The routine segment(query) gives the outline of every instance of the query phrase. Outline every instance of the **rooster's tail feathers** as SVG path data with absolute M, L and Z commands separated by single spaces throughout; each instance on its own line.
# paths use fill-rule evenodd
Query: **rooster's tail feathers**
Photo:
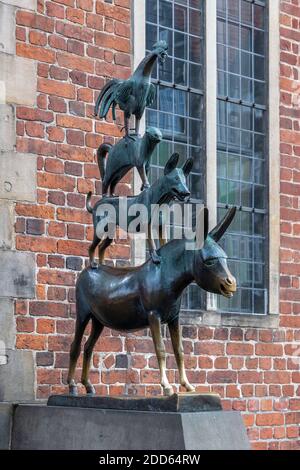
M 95 106 L 95 116 L 99 115 L 99 117 L 106 117 L 106 115 L 109 109 L 109 107 L 107 108 L 106 104 L 108 99 L 110 99 L 112 94 L 114 94 L 116 90 L 116 86 L 119 84 L 120 80 L 114 79 L 115 80 L 110 80 L 103 88 L 100 93 L 97 99 Z M 107 109 L 106 113 L 105 114 L 105 110 Z

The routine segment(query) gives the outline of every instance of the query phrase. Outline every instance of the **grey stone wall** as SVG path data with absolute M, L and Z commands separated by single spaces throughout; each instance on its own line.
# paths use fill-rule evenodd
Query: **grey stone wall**
M 36 106 L 37 78 L 35 61 L 16 56 L 15 17 L 18 8 L 36 11 L 37 5 L 37 0 L 0 0 L 0 155 L 0 402 L 11 402 L 19 400 L 29 400 L 34 398 L 34 360 L 32 351 L 19 351 L 15 349 L 16 331 L 14 312 L 14 300 L 21 298 L 35 298 L 35 259 L 33 254 L 15 251 L 14 215 L 16 202 L 36 202 L 36 156 L 20 154 L 16 149 L 16 106 L 20 105 L 29 106 Z

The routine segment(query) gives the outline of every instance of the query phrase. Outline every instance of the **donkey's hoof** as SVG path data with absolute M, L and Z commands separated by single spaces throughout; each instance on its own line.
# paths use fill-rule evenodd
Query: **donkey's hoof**
M 92 384 L 89 384 L 85 386 L 86 390 L 86 394 L 90 396 L 92 396 L 96 394 L 95 388 L 94 388 Z
M 76 385 L 69 385 L 69 395 L 72 396 L 78 396 L 78 389 Z
M 98 269 L 98 265 L 95 261 L 91 263 L 91 268 L 94 269 Z
M 188 383 L 185 383 L 181 385 L 186 389 L 186 391 L 190 393 L 194 393 L 196 391 L 195 387 Z
M 174 393 L 173 388 L 171 387 L 165 387 L 163 390 L 164 396 L 168 396 L 169 397 L 173 395 Z

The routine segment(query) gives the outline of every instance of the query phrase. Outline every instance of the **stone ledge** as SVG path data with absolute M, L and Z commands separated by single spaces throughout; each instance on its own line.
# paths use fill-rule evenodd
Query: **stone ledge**
M 35 256 L 33 253 L 29 253 L 13 251 L 0 251 L 0 298 L 35 298 Z
M 37 185 L 36 180 L 37 176 L 36 165 L 36 156 L 31 154 L 23 154 L 16 152 L 2 152 L 0 155 L 0 198 L 9 200 L 35 202 L 36 200 L 36 187 Z
M 10 5 L 24 9 L 36 11 L 37 9 L 37 0 L 5 0 L 5 3 Z M 4 1 L 2 0 L 0 0 L 0 3 Z
M 4 93 L 6 103 L 10 103 L 28 106 L 36 106 L 37 84 L 37 69 L 35 61 L 28 59 L 3 53 L 0 53 L 0 61 L 1 65 L 0 70 L 0 81 L 4 82 L 5 89 L 0 93 Z
M 16 41 L 15 32 L 16 28 L 15 21 L 15 7 L 10 5 L 8 1 L 6 0 L 5 4 L 0 1 L 0 52 L 11 54 L 15 54 L 16 48 Z
M 5 348 L 4 354 L 6 355 L 6 349 L 13 349 L 15 345 L 15 338 L 16 330 L 14 310 L 14 304 L 12 299 L 0 298 L 0 340 L 3 344 Z
M 0 200 L 0 222 L 1 220 L 0 229 L 0 250 L 6 249 L 11 249 L 13 245 L 13 236 L 14 214 L 14 204 L 10 201 L 4 200 Z
M 16 128 L 14 106 L 5 104 L 0 104 L 0 147 L 1 151 L 11 151 L 15 148 L 16 144 Z M 1 38 L 0 41 L 1 43 Z
M 28 400 L 34 400 L 34 382 L 35 384 L 34 361 L 32 351 L 14 350 L 7 350 L 8 359 L 7 364 L 0 366 L 0 401 L 13 402 Z

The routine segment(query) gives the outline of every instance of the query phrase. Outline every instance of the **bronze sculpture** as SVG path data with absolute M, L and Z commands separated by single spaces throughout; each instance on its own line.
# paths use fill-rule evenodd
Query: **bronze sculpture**
M 142 205 L 146 209 L 148 217 L 146 222 L 148 230 L 148 241 L 151 257 L 154 263 L 159 263 L 160 259 L 156 252 L 155 242 L 154 242 L 151 229 L 152 205 L 168 204 L 172 199 L 176 199 L 180 201 L 185 201 L 190 197 L 190 193 L 186 184 L 186 179 L 191 171 L 193 164 L 193 160 L 189 158 L 182 169 L 178 168 L 179 154 L 173 154 L 165 166 L 164 175 L 150 187 L 146 189 L 138 195 L 127 198 L 127 214 L 130 207 L 137 204 Z M 120 198 L 116 197 L 105 197 L 98 201 L 93 208 L 90 206 L 91 192 L 87 195 L 87 209 L 93 216 L 94 234 L 94 238 L 89 250 L 90 262 L 93 269 L 97 268 L 94 258 L 95 249 L 99 244 L 99 263 L 103 262 L 105 251 L 112 242 L 112 238 L 106 236 L 104 231 L 102 236 L 95 232 L 100 219 L 96 215 L 101 206 L 109 204 L 115 209 L 116 215 L 116 226 L 119 226 L 120 214 Z M 126 228 L 133 221 L 134 216 L 127 216 Z M 161 245 L 166 243 L 162 236 L 162 227 L 160 224 L 160 241 Z M 103 228 L 107 231 L 107 227 Z
M 161 374 L 161 383 L 165 395 L 171 395 L 173 390 L 168 381 L 166 373 L 166 355 L 161 333 L 161 324 L 168 324 L 179 372 L 181 384 L 191 393 L 195 388 L 188 382 L 184 368 L 183 351 L 179 320 L 182 293 L 187 286 L 194 281 L 204 290 L 230 298 L 236 290 L 236 281 L 229 271 L 227 264 L 227 256 L 218 243 L 230 225 L 236 213 L 236 208 L 229 210 L 224 219 L 208 234 L 207 217 L 205 230 L 206 238 L 203 249 L 187 251 L 186 240 L 173 240 L 162 247 L 159 251 L 161 262 L 158 266 L 150 260 L 140 267 L 122 268 L 114 268 L 101 264 L 96 271 L 88 267 L 81 274 L 77 282 L 76 291 L 77 312 L 75 337 L 71 347 L 68 380 L 70 394 L 77 394 L 77 389 L 74 377 L 77 362 L 80 352 L 81 340 L 88 322 L 92 319 L 92 327 L 90 336 L 84 347 L 84 356 L 81 382 L 85 386 L 87 394 L 94 394 L 95 390 L 89 379 L 90 363 L 94 346 L 105 326 L 120 331 L 134 331 L 150 327 Z
M 113 196 L 116 185 L 129 170 L 136 166 L 142 181 L 142 190 L 150 186 L 147 175 L 148 173 L 151 156 L 156 147 L 162 139 L 162 135 L 159 129 L 152 127 L 147 129 L 143 137 L 135 136 L 129 139 L 127 135 L 114 146 L 104 143 L 98 148 L 97 155 L 98 164 L 102 182 L 102 196 L 106 196 L 108 192 Z
M 109 81 L 102 90 L 97 100 L 95 107 L 95 115 L 99 115 L 100 118 L 106 118 L 110 108 L 112 108 L 112 115 L 114 120 L 116 120 L 115 108 L 117 104 L 124 113 L 125 134 L 129 136 L 129 121 L 131 116 L 134 115 L 136 119 L 135 134 L 139 134 L 140 121 L 144 113 L 146 107 L 151 105 L 155 97 L 155 87 L 151 82 L 151 73 L 158 58 L 162 64 L 166 60 L 168 47 L 166 41 L 159 41 L 154 45 L 151 53 L 147 55 L 139 65 L 133 75 L 127 80 L 122 80 L 114 79 Z
M 154 128 L 148 129 L 143 138 L 139 136 L 139 124 L 146 106 L 150 105 L 155 96 L 155 88 L 150 81 L 152 70 L 157 59 L 164 61 L 167 56 L 167 45 L 163 40 L 154 45 L 154 50 L 144 59 L 129 80 L 112 80 L 106 84 L 99 96 L 95 108 L 96 113 L 105 118 L 111 106 L 114 120 L 116 104 L 124 111 L 126 136 L 113 147 L 103 144 L 98 150 L 98 161 L 103 187 L 103 198 L 92 208 L 90 204 L 91 192 L 87 198 L 87 210 L 93 214 L 94 238 L 89 250 L 91 266 L 85 269 L 78 278 L 76 289 L 76 319 L 75 336 L 71 346 L 68 379 L 69 391 L 71 395 L 77 395 L 77 387 L 74 378 L 76 365 L 80 352 L 81 341 L 87 324 L 92 321 L 91 334 L 84 347 L 84 356 L 81 382 L 85 386 L 87 394 L 94 394 L 95 390 L 89 379 L 90 363 L 94 346 L 105 326 L 120 331 L 133 331 L 150 328 L 160 369 L 161 383 L 165 395 L 172 395 L 173 390 L 168 381 L 166 373 L 166 355 L 161 333 L 161 324 L 167 324 L 169 329 L 176 360 L 179 369 L 180 383 L 191 393 L 195 389 L 188 381 L 184 367 L 182 342 L 179 321 L 182 293 L 188 285 L 195 281 L 203 290 L 230 298 L 236 290 L 236 282 L 227 265 L 227 256 L 218 243 L 235 217 L 236 208 L 230 209 L 222 221 L 208 234 L 208 210 L 205 208 L 205 241 L 202 249 L 187 250 L 186 239 L 176 240 L 166 243 L 162 235 L 162 222 L 159 218 L 160 240 L 161 248 L 157 251 L 150 229 L 149 233 L 150 259 L 140 267 L 115 268 L 102 264 L 105 250 L 112 242 L 111 238 L 98 233 L 99 211 L 107 203 L 117 211 L 116 226 L 120 217 L 120 198 L 114 196 L 114 190 L 116 185 L 129 169 L 136 167 L 141 177 L 143 185 L 141 194 L 128 199 L 129 205 L 142 204 L 148 209 L 146 222 L 151 226 L 151 204 L 170 203 L 172 199 L 184 200 L 191 195 L 186 184 L 186 179 L 192 169 L 193 162 L 190 158 L 181 170 L 177 168 L 179 154 L 173 154 L 166 165 L 164 176 L 150 187 L 147 176 L 151 155 L 162 137 L 160 131 Z M 129 120 L 132 114 L 136 116 L 135 134 L 129 136 Z M 94 252 L 99 243 L 99 266 L 94 262 Z M 126 213 L 127 227 L 131 217 Z

